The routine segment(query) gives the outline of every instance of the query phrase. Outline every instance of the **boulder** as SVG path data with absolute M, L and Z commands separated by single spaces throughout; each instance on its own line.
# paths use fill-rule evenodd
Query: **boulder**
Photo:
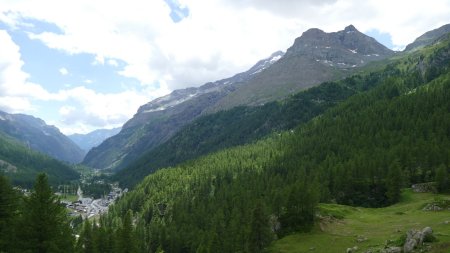
M 358 249 L 358 247 L 357 246 L 353 246 L 355 247 L 349 248 L 346 249 L 346 253 L 355 253 Z
M 387 248 L 386 248 L 382 250 L 381 249 L 381 253 L 400 253 L 402 252 L 402 248 L 400 247 L 389 247 Z
M 426 227 L 421 231 L 413 229 L 408 231 L 404 246 L 403 247 L 403 252 L 406 253 L 412 252 L 416 247 L 422 246 L 423 243 L 425 239 L 433 236 L 433 232 L 431 227 Z
M 361 243 L 367 241 L 368 239 L 368 238 L 363 236 L 359 236 L 356 238 L 356 242 L 359 243 Z
M 433 231 L 431 227 L 426 227 L 422 230 L 423 238 L 425 238 L 433 234 Z
M 425 183 L 415 184 L 410 187 L 412 188 L 414 192 L 420 193 L 431 192 L 436 192 L 436 187 L 434 182 L 427 182 L 429 183 Z

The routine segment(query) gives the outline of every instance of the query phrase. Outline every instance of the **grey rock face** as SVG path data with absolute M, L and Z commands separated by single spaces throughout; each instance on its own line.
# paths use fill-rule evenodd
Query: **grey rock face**
M 304 89 L 309 88 L 324 82 L 340 79 L 352 74 L 360 67 L 364 66 L 370 62 L 381 60 L 394 55 L 394 52 L 379 43 L 374 39 L 360 32 L 354 26 L 348 26 L 344 30 L 331 33 L 326 33 L 319 29 L 315 28 L 305 31 L 294 43 L 287 51 L 285 55 L 279 60 L 254 78 L 244 83 L 216 104 L 213 111 L 224 110 L 241 105 L 261 105 L 268 102 L 285 98 L 286 96 Z
M 296 39 L 294 45 L 286 51 L 286 57 L 295 56 L 303 56 L 322 63 L 339 68 L 351 68 L 363 66 L 369 62 L 382 59 L 393 54 L 393 52 L 372 38 L 360 32 L 353 26 L 353 25 L 349 25 L 344 30 L 332 33 L 326 33 L 319 29 L 315 28 L 308 30 L 300 37 Z

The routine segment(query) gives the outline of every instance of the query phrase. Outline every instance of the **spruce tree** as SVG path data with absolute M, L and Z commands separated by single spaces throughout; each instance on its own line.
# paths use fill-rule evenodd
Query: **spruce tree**
M 264 206 L 262 202 L 258 202 L 256 207 L 253 210 L 252 215 L 250 235 L 249 242 L 249 252 L 262 252 L 265 247 L 269 244 L 272 238 L 272 234 L 270 230 L 269 223 L 268 215 L 266 214 Z
M 389 204 L 393 204 L 398 202 L 400 199 L 401 190 L 402 182 L 402 171 L 400 166 L 400 162 L 396 160 L 392 164 L 389 169 L 386 181 L 386 186 L 387 190 L 386 194 L 388 201 Z
M 42 173 L 37 176 L 33 191 L 29 197 L 25 199 L 22 212 L 21 227 L 21 247 L 23 251 L 42 253 L 59 252 L 74 252 L 74 240 L 65 209 L 60 203 L 57 197 L 52 191 L 48 183 L 47 175 Z
M 137 252 L 137 246 L 133 225 L 133 221 L 132 212 L 133 211 L 129 210 L 128 211 L 123 219 L 122 223 L 122 227 L 118 230 L 118 245 L 117 252 L 120 253 L 132 253 Z
M 77 243 L 77 252 L 82 253 L 92 253 L 96 252 L 96 247 L 95 245 L 92 226 L 88 219 L 84 222 L 82 233 L 81 233 Z
M 10 252 L 13 251 L 12 249 L 15 237 L 15 226 L 17 210 L 17 195 L 16 193 L 10 184 L 7 178 L 0 174 L 0 251 Z
M 447 169 L 444 164 L 443 164 L 439 166 L 436 172 L 435 179 L 436 183 L 436 187 L 438 191 L 438 192 L 442 193 L 447 192 L 450 190 L 450 181 Z

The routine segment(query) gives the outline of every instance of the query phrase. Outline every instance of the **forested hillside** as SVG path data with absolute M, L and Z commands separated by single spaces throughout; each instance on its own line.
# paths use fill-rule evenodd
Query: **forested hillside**
M 100 228 L 85 225 L 85 231 L 97 231 L 81 234 L 86 242 L 93 238 L 99 241 L 94 246 L 100 251 L 127 249 L 132 252 L 240 252 L 261 252 L 272 240 L 293 232 L 309 230 L 313 224 L 315 207 L 318 201 L 343 203 L 352 205 L 378 207 L 389 205 L 399 200 L 401 187 L 414 183 L 434 180 L 438 168 L 441 173 L 448 174 L 450 147 L 450 70 L 450 44 L 448 39 L 435 45 L 405 56 L 386 66 L 383 73 L 390 73 L 375 83 L 373 88 L 355 95 L 319 116 L 289 132 L 281 132 L 256 143 L 224 150 L 171 168 L 161 170 L 149 176 L 115 205 L 108 214 L 100 219 Z M 445 192 L 450 188 L 447 181 L 440 189 Z
M 50 183 L 54 184 L 78 179 L 80 175 L 68 165 L 64 163 L 37 152 L 25 147 L 18 141 L 12 138 L 2 134 L 0 134 L 0 174 L 4 174 L 9 177 L 14 185 L 19 185 L 27 187 L 30 187 L 34 181 L 37 174 L 41 172 L 47 172 Z
M 167 142 L 147 153 L 123 170 L 119 172 L 113 177 L 125 186 L 132 187 L 147 175 L 161 168 L 170 166 L 226 148 L 253 142 L 273 132 L 287 130 L 307 121 L 354 94 L 359 87 L 347 87 L 345 80 L 343 83 L 335 82 L 326 83 L 295 95 L 281 102 L 272 102 L 260 107 L 248 107 L 242 106 L 229 110 L 201 117 L 185 127 Z M 375 79 L 379 76 L 371 76 L 366 79 Z
M 54 126 L 48 125 L 41 119 L 30 115 L 22 114 L 11 114 L 0 111 L 0 132 L 13 138 L 19 141 L 24 145 L 36 151 L 40 152 L 56 159 L 70 163 L 77 163 L 81 161 L 85 153 L 71 140 L 68 137 L 61 133 L 59 129 Z

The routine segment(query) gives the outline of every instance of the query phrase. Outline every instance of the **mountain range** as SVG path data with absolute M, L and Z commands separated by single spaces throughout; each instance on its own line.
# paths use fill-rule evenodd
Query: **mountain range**
M 98 129 L 93 131 L 86 134 L 76 134 L 68 135 L 69 139 L 70 139 L 76 144 L 86 153 L 92 148 L 97 146 L 101 144 L 104 140 L 110 137 L 115 135 L 120 132 L 121 128 L 119 127 L 120 128 L 106 129 Z
M 120 197 L 93 225 L 88 219 L 73 232 L 79 234 L 75 249 L 83 251 L 109 252 L 113 249 L 123 252 L 279 252 L 272 243 L 281 238 L 287 245 L 281 251 L 296 252 L 298 243 L 307 251 L 321 250 L 333 243 L 332 252 L 340 252 L 402 252 L 412 240 L 416 249 L 423 246 L 410 236 L 422 232 L 410 229 L 427 222 L 425 231 L 436 231 L 424 247 L 430 252 L 448 252 L 450 246 L 445 219 L 450 189 L 449 171 L 450 137 L 450 34 L 445 26 L 422 35 L 402 52 L 393 52 L 349 25 L 342 32 L 326 33 L 318 29 L 307 30 L 285 53 L 277 52 L 242 74 L 194 88 L 177 90 L 142 106 L 120 131 L 89 151 L 83 163 L 97 168 L 114 170 L 113 179 L 133 189 Z M 0 172 L 12 178 L 15 184 L 30 185 L 30 178 L 40 172 L 46 172 L 54 183 L 78 179 L 79 175 L 68 165 L 37 151 L 40 136 L 57 136 L 60 131 L 31 116 L 1 113 L 0 118 Z M 423 193 L 412 195 L 411 184 L 426 185 L 441 194 Z M 367 238 L 367 223 L 378 230 Z M 395 232 L 393 222 L 378 222 L 382 218 L 395 219 Z M 77 135 L 84 143 L 92 137 Z M 341 228 L 336 235 L 335 224 Z M 362 207 L 367 217 L 361 217 Z M 353 221 L 345 218 L 351 214 Z
M 43 121 L 29 115 L 0 113 L 0 133 L 24 146 L 48 155 L 56 159 L 72 163 L 80 162 L 85 154 L 82 164 L 95 168 L 117 171 L 127 168 L 116 176 L 118 180 L 131 186 L 138 182 L 140 178 L 160 168 L 169 166 L 225 148 L 252 142 L 275 131 L 286 130 L 306 121 L 354 93 L 359 87 L 346 91 L 340 90 L 337 96 L 332 95 L 334 87 L 307 90 L 307 92 L 292 96 L 296 92 L 308 89 L 326 81 L 339 80 L 367 69 L 373 69 L 372 62 L 379 62 L 398 54 L 388 49 L 372 38 L 358 31 L 354 26 L 350 25 L 342 31 L 327 33 L 315 28 L 305 31 L 285 53 L 280 51 L 276 52 L 269 57 L 258 62 L 248 70 L 225 79 L 205 84 L 199 87 L 176 90 L 166 96 L 154 100 L 140 107 L 136 114 L 120 129 L 100 130 L 84 135 L 72 135 L 67 138 L 56 128 L 48 125 Z M 427 45 L 434 43 L 448 32 L 449 24 L 423 35 L 406 47 L 405 52 L 417 50 Z
M 235 107 L 241 105 L 257 106 L 269 102 L 282 99 L 296 92 L 319 84 L 325 81 L 337 80 L 350 75 L 354 73 L 371 62 L 383 60 L 395 54 L 390 50 L 372 38 L 358 31 L 354 26 L 350 25 L 341 31 L 333 33 L 326 33 L 318 29 L 311 29 L 303 33 L 285 53 L 279 52 L 274 53 L 268 58 L 260 61 L 247 71 L 226 79 L 206 84 L 197 88 L 189 88 L 175 91 L 165 97 L 159 98 L 141 107 L 135 115 L 123 127 L 120 133 L 108 139 L 100 145 L 88 152 L 82 164 L 99 169 L 106 169 L 119 170 L 125 167 L 145 153 L 170 139 L 181 128 L 200 116 Z

